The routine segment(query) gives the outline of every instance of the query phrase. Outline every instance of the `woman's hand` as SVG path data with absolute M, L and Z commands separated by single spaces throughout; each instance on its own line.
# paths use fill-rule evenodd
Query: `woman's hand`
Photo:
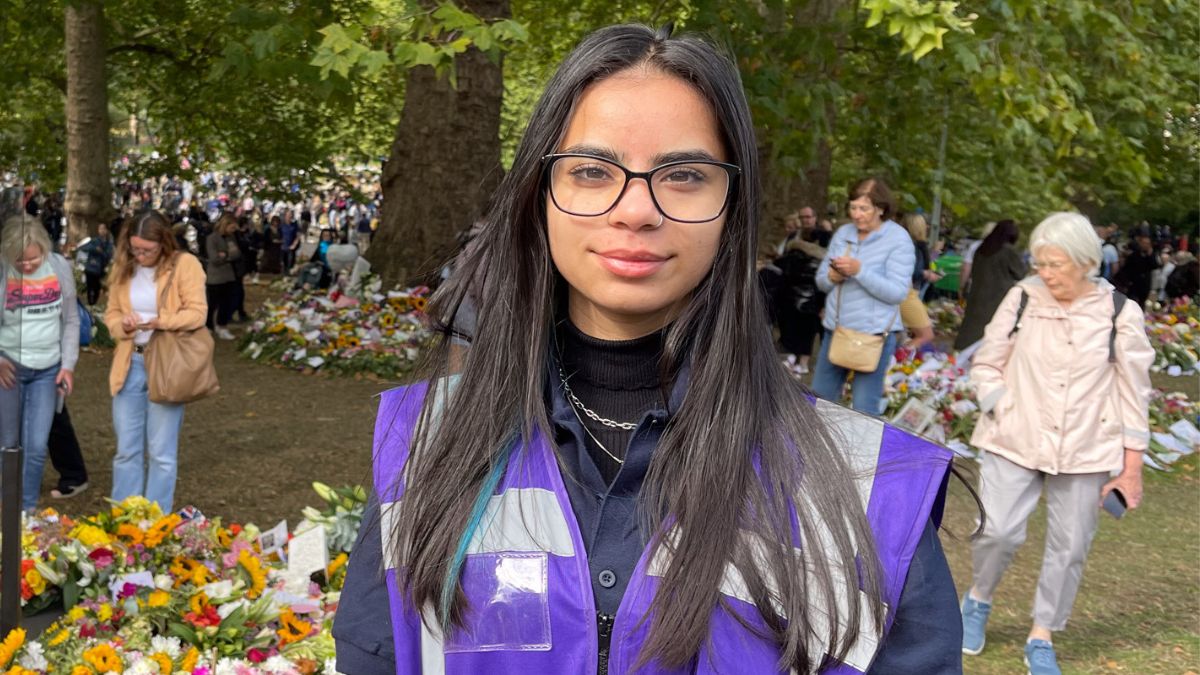
M 11 390 L 16 386 L 16 372 L 14 364 L 4 357 L 0 357 L 0 388 Z
M 831 259 L 830 263 L 832 268 L 836 270 L 842 277 L 852 277 L 858 274 L 861 270 L 861 261 L 855 258 L 846 256 L 839 256 Z
M 134 314 L 126 314 L 121 321 L 121 326 L 126 335 L 126 336 L 131 335 L 136 332 L 138 324 L 140 323 L 140 318 Z
M 142 323 L 143 329 L 155 331 L 162 330 L 158 317 L 156 317 L 143 324 Z
M 834 284 L 839 284 L 843 282 L 846 277 L 838 272 L 832 265 L 831 261 L 831 265 L 828 270 L 828 277 L 830 282 Z
M 1101 492 L 1101 503 L 1113 489 L 1119 490 L 1124 498 L 1128 509 L 1134 509 L 1139 506 L 1143 495 L 1142 464 L 1142 453 L 1138 451 L 1125 450 L 1125 467 L 1119 475 L 1104 485 Z
M 60 369 L 55 380 L 56 384 L 63 392 L 64 396 L 69 396 L 73 391 L 73 371 L 66 369 Z

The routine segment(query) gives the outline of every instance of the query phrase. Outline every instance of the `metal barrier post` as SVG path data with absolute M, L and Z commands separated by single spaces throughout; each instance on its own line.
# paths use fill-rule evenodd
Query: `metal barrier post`
M 0 449 L 2 472 L 2 503 L 0 507 L 0 574 L 0 640 L 21 623 L 21 599 L 20 584 L 21 580 L 22 516 L 22 479 L 23 451 L 21 447 Z

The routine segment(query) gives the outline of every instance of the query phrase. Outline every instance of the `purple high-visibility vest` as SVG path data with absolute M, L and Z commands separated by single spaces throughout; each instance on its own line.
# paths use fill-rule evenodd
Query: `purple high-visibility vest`
M 399 592 L 395 564 L 398 549 L 391 539 L 395 508 L 405 489 L 399 478 L 410 452 L 410 441 L 429 383 L 421 383 L 383 393 L 375 430 L 375 488 L 380 501 L 381 529 L 398 674 L 506 675 L 595 674 L 598 658 L 596 613 L 585 548 L 550 442 L 539 433 L 515 451 L 468 549 L 460 581 L 469 604 L 464 627 L 444 637 L 427 609 L 428 622 Z M 818 400 L 815 407 L 835 434 L 851 468 L 871 526 L 884 575 L 882 589 L 888 613 L 885 629 L 891 624 L 914 552 L 936 501 L 951 457 L 950 451 L 863 414 Z M 669 670 L 653 662 L 634 671 L 651 622 L 643 620 L 669 562 L 663 552 L 652 556 L 649 548 L 640 558 L 614 621 L 608 667 L 609 674 L 695 675 L 778 673 L 779 650 L 718 606 L 710 621 L 710 636 L 689 666 Z M 864 610 L 859 639 L 844 662 L 832 661 L 818 672 L 838 675 L 867 672 L 883 637 L 871 626 L 870 613 Z M 739 574 L 730 565 L 719 588 L 728 606 L 750 626 L 764 626 Z M 828 643 L 810 643 L 811 653 L 828 653 Z M 852 599 L 839 598 L 842 617 Z

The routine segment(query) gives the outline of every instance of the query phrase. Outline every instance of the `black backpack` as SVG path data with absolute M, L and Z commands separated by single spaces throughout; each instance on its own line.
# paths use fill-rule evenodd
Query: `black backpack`
M 1115 342 L 1117 334 L 1117 319 L 1123 308 L 1127 298 L 1121 291 L 1113 290 L 1114 311 L 1111 318 L 1111 329 L 1108 343 L 1109 349 L 1108 362 L 1116 363 L 1115 350 Z M 1029 297 L 1027 291 L 1022 288 L 1020 300 L 1013 326 L 1008 335 L 1010 338 L 1019 331 L 1021 324 L 1021 319 L 1027 305 Z

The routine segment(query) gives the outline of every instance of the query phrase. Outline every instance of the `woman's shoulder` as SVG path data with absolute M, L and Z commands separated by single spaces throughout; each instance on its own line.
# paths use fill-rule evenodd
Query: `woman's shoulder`
M 177 269 L 182 273 L 203 272 L 203 267 L 198 258 L 189 252 L 185 251 L 177 251 L 175 255 L 174 263 Z

